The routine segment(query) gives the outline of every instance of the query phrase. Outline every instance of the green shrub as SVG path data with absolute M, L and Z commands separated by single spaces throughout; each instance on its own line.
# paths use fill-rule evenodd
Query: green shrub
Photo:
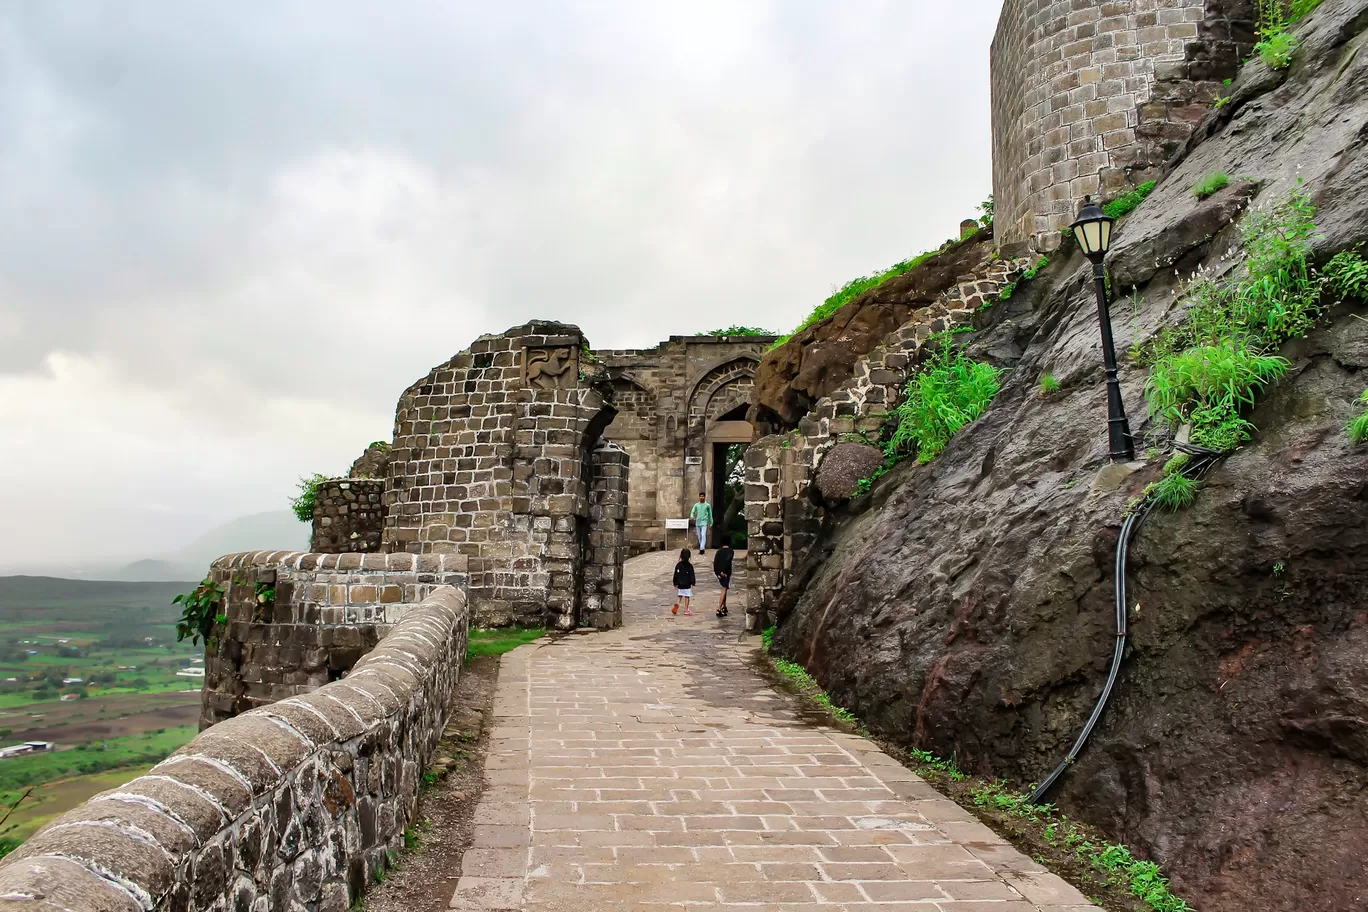
M 312 522 L 318 485 L 328 480 L 328 476 L 316 474 L 311 477 L 299 479 L 299 494 L 291 499 L 291 507 L 298 520 L 302 522 Z
M 947 337 L 928 343 L 934 349 L 929 359 L 908 383 L 904 399 L 894 412 L 895 429 L 884 451 L 893 460 L 914 448 L 919 462 L 928 463 L 936 457 L 960 429 L 982 415 L 1000 388 L 1000 371 L 991 365 L 970 360 L 952 346 Z
M 1230 178 L 1225 172 L 1217 170 L 1211 172 L 1198 181 L 1192 188 L 1192 192 L 1197 199 L 1204 199 L 1230 185 Z
M 1287 68 L 1291 64 L 1292 58 L 1299 45 L 1297 40 L 1291 33 L 1284 31 L 1279 31 L 1270 35 L 1256 44 L 1255 49 L 1262 61 L 1273 70 L 1279 70 Z
M 1368 388 L 1360 396 L 1357 401 L 1363 407 L 1363 411 L 1346 425 L 1345 429 L 1352 444 L 1356 446 L 1368 440 Z
M 1332 258 L 1323 269 L 1326 283 L 1331 293 L 1339 300 L 1351 299 L 1368 300 L 1368 261 L 1356 251 L 1343 251 Z
M 1049 372 L 1042 374 L 1039 380 L 1039 393 L 1042 398 L 1050 396 L 1058 392 L 1061 387 L 1059 381 Z
M 1129 192 L 1108 203 L 1102 207 L 1105 214 L 1114 219 L 1120 219 L 1134 210 L 1147 198 L 1157 185 L 1157 181 L 1147 181 Z

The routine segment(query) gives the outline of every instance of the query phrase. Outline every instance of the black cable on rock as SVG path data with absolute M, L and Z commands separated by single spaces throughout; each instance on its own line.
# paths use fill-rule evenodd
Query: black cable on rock
M 1102 715 L 1116 684 L 1124 655 L 1127 636 L 1127 603 L 1125 570 L 1130 542 L 1155 506 L 1154 497 L 1149 494 L 1125 517 L 1118 541 L 1115 564 L 1115 643 L 1109 672 L 1104 686 L 1092 713 L 1069 751 L 1057 767 L 1036 789 L 1029 798 L 1029 804 L 1039 804 L 1081 753 Z M 1180 470 L 1184 475 L 1195 480 L 1203 478 L 1224 454 L 1220 451 L 1186 443 L 1176 443 L 1175 448 L 1191 458 Z

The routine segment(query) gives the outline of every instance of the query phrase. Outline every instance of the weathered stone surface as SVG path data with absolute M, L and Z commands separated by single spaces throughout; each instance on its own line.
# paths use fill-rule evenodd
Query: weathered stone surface
M 387 477 L 390 459 L 391 447 L 388 442 L 378 441 L 369 446 L 354 462 L 348 472 L 348 477 L 352 479 L 383 479 Z
M 817 468 L 815 484 L 827 504 L 835 504 L 848 499 L 855 494 L 860 480 L 870 477 L 884 460 L 883 452 L 876 447 L 862 443 L 849 442 L 839 444 L 828 451 Z
M 1192 906 L 1204 910 L 1355 908 L 1367 892 L 1368 744 L 1368 562 L 1368 447 L 1351 447 L 1342 430 L 1363 387 L 1368 345 L 1362 304 L 1333 311 L 1327 326 L 1282 351 L 1294 366 L 1251 413 L 1259 433 L 1211 474 L 1193 506 L 1177 514 L 1153 514 L 1132 546 L 1129 589 L 1131 640 L 1117 691 L 1092 741 L 1055 794 L 1064 808 L 1161 862 Z M 862 510 L 825 517 L 833 532 L 814 545 L 821 560 L 796 569 L 799 598 L 777 632 L 780 651 L 808 666 L 836 703 L 852 708 L 875 732 L 955 758 L 969 770 L 1025 783 L 1038 781 L 1060 761 L 1098 697 L 1114 642 L 1112 566 L 1121 517 L 1129 499 L 1158 476 L 1161 460 L 1090 497 L 1091 481 L 1106 462 L 1105 400 L 1089 266 L 1076 255 L 1052 268 L 1031 299 L 995 305 L 970 351 L 1018 351 L 1003 389 L 986 415 L 960 433 L 933 464 L 899 466 L 877 485 Z M 1215 167 L 1263 180 L 1260 203 L 1282 198 L 1300 175 L 1319 207 L 1318 258 L 1368 239 L 1367 59 L 1361 49 L 1368 13 L 1366 0 L 1326 0 L 1299 30 L 1298 63 L 1191 149 L 1118 236 L 1118 260 L 1131 242 L 1183 248 L 1195 181 Z M 1173 268 L 1159 270 L 1113 313 L 1120 352 L 1175 318 Z M 1143 409 L 1144 368 L 1123 359 L 1121 385 L 1135 433 L 1154 431 Z M 1060 378 L 1064 391 L 1042 401 L 1031 387 L 1042 369 Z M 1233 232 L 1226 231 L 1198 254 L 1217 269 Z

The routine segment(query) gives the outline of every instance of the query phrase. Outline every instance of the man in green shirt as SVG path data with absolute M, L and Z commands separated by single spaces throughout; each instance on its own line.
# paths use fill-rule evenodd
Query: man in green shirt
M 711 505 L 706 502 L 706 494 L 701 492 L 699 496 L 699 501 L 693 506 L 690 516 L 695 522 L 700 555 L 705 554 L 707 545 L 707 531 L 713 520 Z

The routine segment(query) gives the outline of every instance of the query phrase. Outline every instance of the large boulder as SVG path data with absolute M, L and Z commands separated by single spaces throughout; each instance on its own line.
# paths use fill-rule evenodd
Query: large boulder
M 871 477 L 884 460 L 884 453 L 878 448 L 864 443 L 846 442 L 833 447 L 822 460 L 816 472 L 815 483 L 825 503 L 834 504 L 850 499 L 857 491 L 861 480 Z

